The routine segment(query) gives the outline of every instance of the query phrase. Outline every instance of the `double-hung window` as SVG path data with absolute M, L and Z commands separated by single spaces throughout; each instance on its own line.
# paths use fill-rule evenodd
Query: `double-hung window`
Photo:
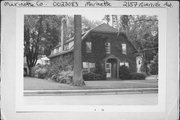
M 90 42 L 86 42 L 86 51 L 87 53 L 91 53 L 92 51 L 92 43 Z
M 126 44 L 122 44 L 122 54 L 126 54 L 127 52 L 126 48 Z
M 111 49 L 110 42 L 106 42 L 105 44 L 106 54 L 110 54 L 111 53 Z

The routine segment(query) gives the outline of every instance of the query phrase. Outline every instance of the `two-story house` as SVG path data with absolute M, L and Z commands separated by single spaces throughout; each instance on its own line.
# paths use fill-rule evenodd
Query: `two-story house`
M 136 58 L 136 54 L 135 54 L 137 51 L 133 45 L 128 39 L 126 35 L 123 33 L 119 33 L 118 30 L 104 23 L 88 31 L 82 35 L 82 58 L 83 70 L 87 72 L 89 72 L 93 70 L 100 73 L 106 73 L 106 77 L 109 78 L 118 79 L 119 77 L 119 70 L 120 66 L 125 65 L 128 67 L 131 72 L 137 72 Z M 56 63 L 55 62 L 62 65 L 73 65 L 73 54 L 74 44 L 74 40 L 73 38 L 64 43 L 63 49 L 62 51 L 62 46 L 58 46 L 54 49 L 49 57 L 51 62 L 52 63 Z

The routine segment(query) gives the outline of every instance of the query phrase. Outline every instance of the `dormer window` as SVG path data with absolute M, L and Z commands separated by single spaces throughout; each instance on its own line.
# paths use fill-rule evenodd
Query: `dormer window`
M 106 54 L 110 54 L 111 52 L 110 42 L 106 42 L 105 44 Z
M 122 54 L 126 54 L 126 44 L 122 44 Z
M 86 42 L 86 51 L 87 53 L 91 53 L 92 49 L 92 43 L 90 42 Z

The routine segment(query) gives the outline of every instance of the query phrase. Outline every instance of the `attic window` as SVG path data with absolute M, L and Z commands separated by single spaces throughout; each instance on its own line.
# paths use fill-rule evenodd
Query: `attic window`
M 126 44 L 122 44 L 122 54 L 126 54 Z
M 90 42 L 86 42 L 86 51 L 87 53 L 91 53 L 92 49 L 92 43 Z
M 111 49 L 110 47 L 110 43 L 108 42 L 105 43 L 106 54 L 110 54 L 111 52 L 110 48 Z

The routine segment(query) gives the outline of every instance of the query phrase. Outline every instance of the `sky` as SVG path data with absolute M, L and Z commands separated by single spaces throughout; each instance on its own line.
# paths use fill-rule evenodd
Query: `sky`
M 102 21 L 103 17 L 104 19 L 104 14 L 97 14 L 99 13 L 95 14 L 81 15 L 88 19 L 94 21 Z

